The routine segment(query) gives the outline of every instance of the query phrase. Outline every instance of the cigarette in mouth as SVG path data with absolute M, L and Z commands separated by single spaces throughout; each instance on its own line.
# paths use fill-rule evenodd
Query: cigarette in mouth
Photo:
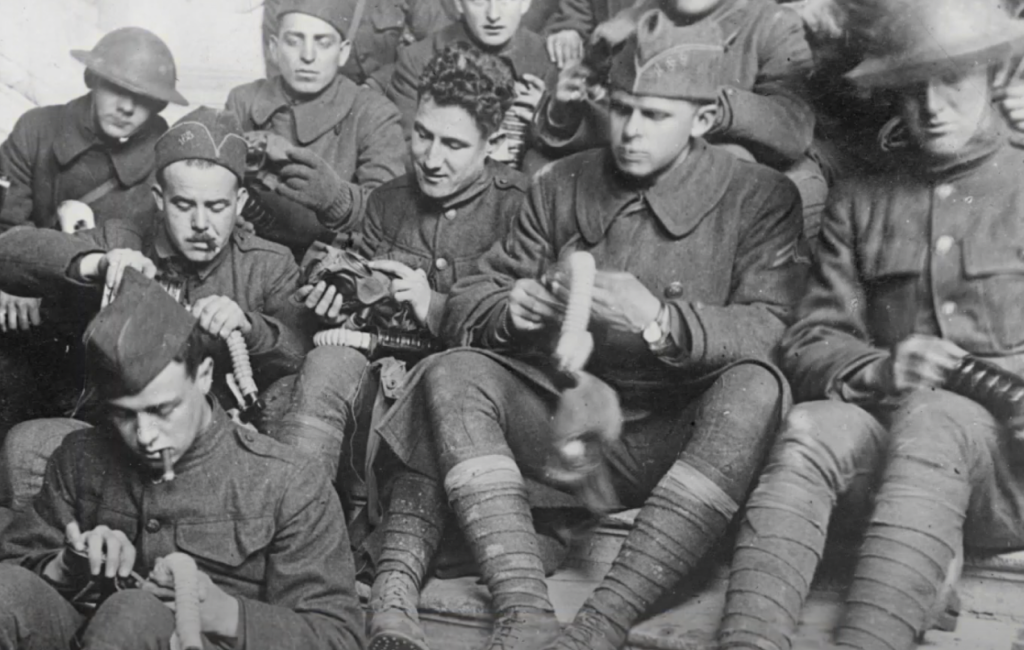
M 164 469 L 162 480 L 166 482 L 173 481 L 175 477 L 175 473 L 173 469 L 171 454 L 172 453 L 171 449 L 165 449 L 161 451 L 161 456 Z

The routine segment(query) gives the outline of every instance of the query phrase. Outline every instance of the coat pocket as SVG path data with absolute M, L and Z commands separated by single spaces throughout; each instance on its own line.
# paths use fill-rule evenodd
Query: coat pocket
M 1024 245 L 996 244 L 986 241 L 965 241 L 964 246 L 964 273 L 971 295 L 960 301 L 962 305 L 973 299 L 977 302 L 973 311 L 978 321 L 979 328 L 988 333 L 995 351 L 1004 352 L 1017 352 L 1024 347 Z
M 865 265 L 864 272 L 868 306 L 869 329 L 878 335 L 879 340 L 888 343 L 899 341 L 913 333 L 916 323 L 920 286 L 925 257 L 925 243 L 896 241 L 884 244 L 871 265 Z
M 266 551 L 272 540 L 275 530 L 272 516 L 232 521 L 181 523 L 176 526 L 176 543 L 178 548 L 192 556 L 203 571 L 218 575 L 229 575 L 233 578 L 260 585 L 264 580 L 266 568 Z

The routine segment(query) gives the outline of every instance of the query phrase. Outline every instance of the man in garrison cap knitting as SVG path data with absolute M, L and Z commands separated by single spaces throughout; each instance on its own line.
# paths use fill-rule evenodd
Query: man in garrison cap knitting
M 172 595 L 166 580 L 150 573 L 158 559 L 179 551 L 193 557 L 199 569 L 199 609 L 204 648 L 357 650 L 363 646 L 363 620 L 354 588 L 354 569 L 339 501 L 315 461 L 233 422 L 209 394 L 215 369 L 206 328 L 159 285 L 132 268 L 124 272 L 117 297 L 90 322 L 84 338 L 91 376 L 108 410 L 104 424 L 69 436 L 48 462 L 43 490 L 28 511 L 18 513 L 0 536 L 0 647 L 9 650 L 48 650 L 71 647 L 100 650 L 174 647 L 175 613 L 162 600 Z
M 404 173 L 405 149 L 397 109 L 376 91 L 359 86 L 338 71 L 351 55 L 351 28 L 358 0 L 287 0 L 277 3 L 277 33 L 271 38 L 269 49 L 281 74 L 234 88 L 227 99 L 227 109 L 236 115 L 254 146 L 265 154 L 252 188 L 273 216 L 253 221 L 257 233 L 301 251 L 317 240 L 332 242 L 334 233 L 352 230 L 360 224 L 370 190 Z
M 615 650 L 625 645 L 630 626 L 666 591 L 676 585 L 721 538 L 758 472 L 786 400 L 785 382 L 769 361 L 803 285 L 801 206 L 796 187 L 782 174 L 711 147 L 701 138 L 714 121 L 723 53 L 717 33 L 676 26 L 657 10 L 642 16 L 636 33 L 613 60 L 608 79 L 612 124 L 610 145 L 556 162 L 535 177 L 525 206 L 508 236 L 481 261 L 481 273 L 458 281 L 450 293 L 440 334 L 452 345 L 474 346 L 440 354 L 423 362 L 377 430 L 408 470 L 425 476 L 403 513 L 396 513 L 394 494 L 386 531 L 389 573 L 375 580 L 389 596 L 394 637 L 418 640 L 415 604 L 423 571 L 436 549 L 449 506 L 467 539 L 491 595 L 496 619 L 488 650 Z M 616 394 L 626 419 L 620 440 L 606 442 L 598 456 L 607 471 L 610 501 L 642 509 L 609 573 L 562 634 L 549 600 L 523 476 L 558 487 L 560 478 L 546 469 L 559 390 L 548 363 L 567 291 L 565 276 L 554 270 L 570 251 L 591 252 L 597 267 L 590 318 L 594 347 L 583 381 L 600 398 L 584 408 L 605 413 Z
M 278 378 L 296 372 L 311 344 L 312 318 L 290 298 L 299 285 L 299 269 L 288 250 L 235 227 L 246 194 L 241 185 L 247 148 L 236 119 L 229 113 L 201 107 L 180 120 L 156 144 L 156 182 L 152 189 L 161 216 L 151 224 L 113 220 L 96 229 L 73 234 L 41 229 L 14 229 L 0 236 L 0 289 L 47 297 L 89 317 L 99 307 L 103 295 L 115 290 L 126 268 L 134 268 L 178 290 L 181 302 L 190 306 L 202 328 L 214 337 L 225 338 L 235 330 L 241 331 L 249 351 L 258 387 L 264 388 Z M 86 425 L 74 420 L 43 420 L 18 425 L 8 434 L 0 461 L 0 505 L 22 507 L 38 489 L 44 460 L 66 432 Z M 228 369 L 226 346 L 217 358 L 222 369 Z M 216 392 L 229 397 L 220 381 Z
M 1010 141 L 992 98 L 1012 60 L 1024 52 L 1024 32 L 999 0 L 893 0 L 876 4 L 867 58 L 847 75 L 857 86 L 892 90 L 907 130 L 907 144 L 894 168 L 886 173 L 846 179 L 830 197 L 822 226 L 818 258 L 795 323 L 783 338 L 779 357 L 800 402 L 788 415 L 763 476 L 749 500 L 737 542 L 720 640 L 721 649 L 788 650 L 832 522 L 860 523 L 870 514 L 844 610 L 835 632 L 836 647 L 896 650 L 912 649 L 928 628 L 947 622 L 964 546 L 990 553 L 1024 548 L 1024 475 L 1020 411 L 1008 410 L 999 395 L 1024 373 L 1024 203 L 1022 154 Z M 976 373 L 982 361 L 1006 375 Z

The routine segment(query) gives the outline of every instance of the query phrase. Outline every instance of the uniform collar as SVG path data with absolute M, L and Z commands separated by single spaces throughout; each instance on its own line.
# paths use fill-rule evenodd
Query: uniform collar
M 196 434 L 193 443 L 175 465 L 175 472 L 183 473 L 204 463 L 222 445 L 226 438 L 225 431 L 230 428 L 232 424 L 227 414 L 217 401 L 217 400 L 207 396 L 207 401 L 211 409 L 211 419 L 208 425 Z
M 129 188 L 139 183 L 149 175 L 155 163 L 155 148 L 152 143 L 166 128 L 166 122 L 160 116 L 154 116 L 124 144 L 111 142 L 97 136 L 92 113 L 92 97 L 90 93 L 69 102 L 64 107 L 59 133 L 53 143 L 53 150 L 59 164 L 64 168 L 92 147 L 108 152 L 119 182 Z
M 507 44 L 500 51 L 493 53 L 505 60 L 512 66 L 513 74 L 516 78 L 522 78 L 523 74 L 539 70 L 545 70 L 550 65 L 541 39 L 521 25 Z M 463 22 L 459 21 L 443 29 L 435 43 L 435 52 L 441 52 L 452 42 L 463 41 L 480 47 Z
M 295 142 L 300 146 L 307 146 L 341 123 L 351 110 L 359 87 L 339 73 L 333 82 L 314 98 L 297 104 L 286 94 L 283 78 L 279 75 L 267 80 L 258 89 L 250 110 L 252 120 L 260 130 L 266 128 L 273 116 L 280 111 L 291 110 L 293 117 Z
M 640 186 L 617 171 L 610 150 L 605 148 L 595 155 L 595 164 L 585 164 L 576 181 L 577 222 L 582 237 L 591 245 L 597 244 L 616 217 L 631 203 L 640 197 L 671 237 L 677 239 L 688 235 L 721 201 L 731 180 L 736 160 L 731 154 L 707 145 L 702 139 L 695 139 L 686 157 L 648 186 Z

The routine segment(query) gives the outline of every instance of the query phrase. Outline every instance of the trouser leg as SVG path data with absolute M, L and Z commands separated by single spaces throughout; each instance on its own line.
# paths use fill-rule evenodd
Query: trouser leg
M 48 460 L 67 435 L 75 431 L 90 428 L 89 424 L 81 421 L 65 418 L 33 420 L 16 425 L 8 433 L 0 450 L 0 505 L 18 511 L 27 509 L 42 486 Z
M 55 590 L 37 575 L 23 568 L 12 565 L 0 565 L 0 648 L 7 650 L 50 650 L 69 647 L 76 632 L 85 619 Z
M 666 444 L 654 446 L 676 459 L 653 488 L 606 577 L 582 607 L 575 620 L 555 647 L 576 650 L 613 650 L 623 647 L 631 627 L 659 597 L 685 579 L 712 547 L 720 540 L 756 475 L 775 432 L 781 393 L 778 381 L 771 372 L 760 366 L 743 364 L 726 371 L 697 400 L 694 409 L 672 417 Z M 670 446 L 679 439 L 689 439 L 681 451 Z
M 990 484 L 993 467 L 990 444 L 1000 433 L 1000 427 L 988 411 L 976 403 L 945 391 L 916 391 L 894 415 L 891 431 L 892 441 L 886 466 L 847 600 L 847 609 L 835 635 L 838 646 L 868 649 L 901 650 L 914 648 L 919 634 L 925 631 L 948 573 L 962 547 L 964 522 L 972 501 L 973 486 Z
M 295 381 L 290 402 L 286 413 L 277 424 L 268 427 L 268 433 L 283 443 L 294 446 L 322 460 L 332 480 L 336 481 L 346 440 L 350 445 L 356 432 L 368 428 L 377 387 L 369 361 L 359 351 L 343 346 L 323 346 L 316 348 L 309 353 Z
M 850 491 L 864 491 L 882 457 L 888 436 L 885 427 L 869 413 L 855 406 L 839 402 L 825 401 L 800 404 L 790 410 L 758 485 L 748 501 L 738 537 L 719 637 L 721 648 L 758 648 L 764 650 L 788 650 L 815 572 L 824 549 L 829 522 L 838 497 Z
M 558 629 L 544 579 L 544 571 L 523 480 L 507 438 L 529 458 L 542 453 L 525 441 L 533 432 L 545 436 L 552 407 L 504 367 L 483 355 L 468 351 L 446 355 L 428 368 L 423 380 L 446 493 L 491 594 L 497 622 L 488 648 L 530 648 L 553 634 Z
M 439 544 L 449 512 L 443 486 L 435 479 L 406 470 L 393 479 L 391 498 L 383 524 L 384 530 L 382 548 L 372 589 L 369 646 L 372 650 L 426 650 L 425 634 L 420 626 L 417 609 L 420 591 L 426 578 L 428 569 Z

